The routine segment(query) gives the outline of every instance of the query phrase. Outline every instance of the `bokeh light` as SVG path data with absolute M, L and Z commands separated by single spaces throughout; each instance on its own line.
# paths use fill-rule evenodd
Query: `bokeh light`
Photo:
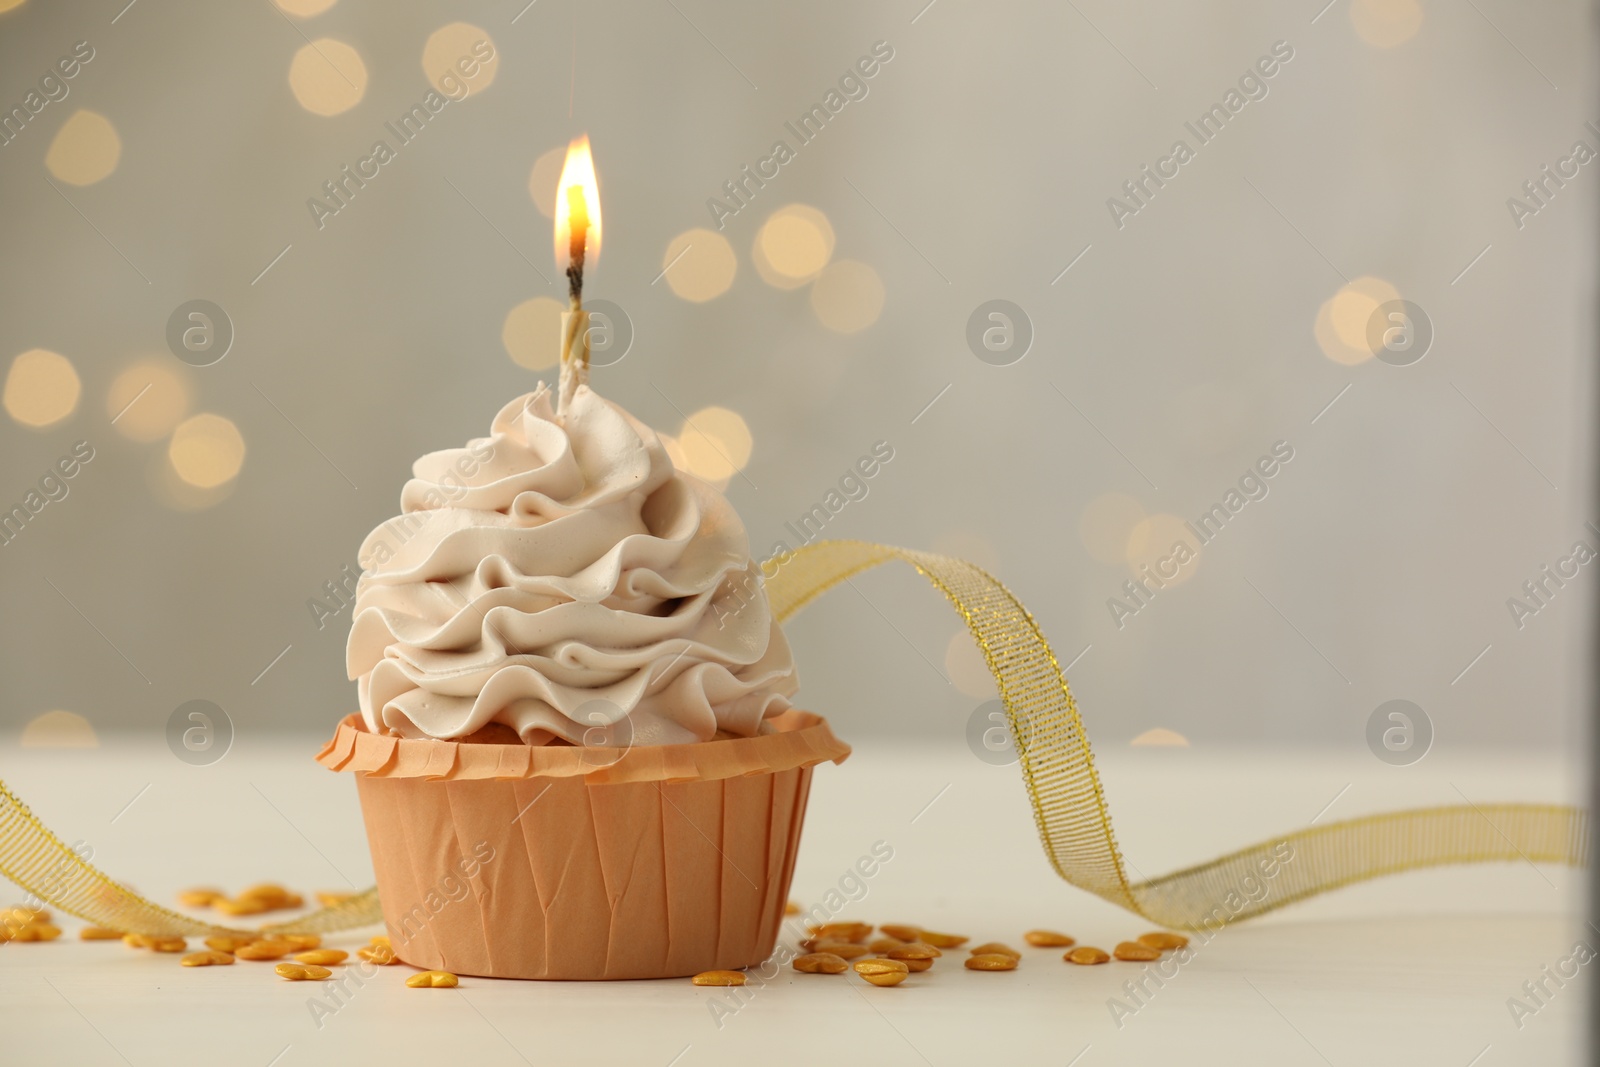
M 4 386 L 4 405 L 8 413 L 19 423 L 38 428 L 50 426 L 66 418 L 76 409 L 81 390 L 81 383 L 73 364 L 65 357 L 45 349 L 33 349 L 20 354 L 11 364 Z
M 174 469 L 166 450 L 154 454 L 145 471 L 146 483 L 156 500 L 172 510 L 182 512 L 195 512 L 207 509 L 230 497 L 239 485 L 239 479 L 230 480 L 212 488 L 202 489 L 182 480 Z
M 811 291 L 811 305 L 819 320 L 826 328 L 842 334 L 856 333 L 873 324 L 881 313 L 885 298 L 885 289 L 876 271 L 867 264 L 853 260 L 840 260 L 825 268 L 813 283 Z
M 732 477 L 731 469 L 723 478 L 710 478 L 695 473 L 690 467 L 690 461 L 678 438 L 667 434 L 657 434 L 676 470 L 689 474 L 693 474 L 721 492 L 727 489 Z M 725 463 L 722 469 L 728 469 Z
M 1156 513 L 1139 520 L 1129 534 L 1124 558 L 1135 578 L 1145 577 L 1142 569 L 1146 567 L 1166 586 L 1180 584 L 1192 577 L 1197 568 L 1198 544 L 1182 518 L 1170 514 Z M 1176 548 L 1180 543 L 1188 549 L 1186 554 Z M 1187 562 L 1179 562 L 1178 555 L 1187 555 Z
M 515 306 L 508 312 L 502 328 L 502 342 L 511 359 L 522 367 L 537 371 L 555 367 L 559 360 L 562 331 L 562 317 L 567 307 L 552 298 L 540 296 L 530 299 Z
M 120 159 L 121 140 L 110 120 L 98 112 L 80 109 L 65 121 L 54 137 L 45 157 L 46 167 L 58 180 L 76 186 L 86 186 L 103 180 L 115 170 Z
M 720 296 L 730 288 L 737 271 L 737 261 L 731 245 L 722 235 L 708 229 L 696 228 L 681 233 L 670 242 L 662 259 L 662 268 L 665 272 L 665 279 L 676 295 L 691 302 L 702 303 Z
M 815 278 L 795 278 L 784 275 L 775 270 L 767 260 L 758 235 L 753 243 L 751 259 L 758 276 L 768 285 L 780 290 L 794 290 L 804 287 Z
M 64 710 L 52 710 L 35 717 L 21 730 L 20 745 L 25 748 L 93 748 L 98 746 L 98 737 L 92 725 L 83 716 Z
M 735 412 L 723 407 L 707 407 L 689 416 L 677 436 L 685 470 L 708 481 L 724 480 L 746 467 L 753 449 L 753 439 L 745 420 Z
M 531 199 L 539 213 L 546 218 L 553 219 L 559 182 L 568 149 L 567 145 L 559 145 L 540 155 L 531 169 L 528 186 Z
M 998 553 L 990 541 L 982 535 L 967 529 L 951 529 L 943 532 L 933 539 L 930 549 L 934 553 L 968 561 L 992 575 L 1001 574 L 1002 568 Z
M 320 14 L 332 7 L 336 0 L 274 0 L 275 5 L 286 13 L 299 18 L 309 18 Z
M 1357 35 L 1368 45 L 1379 48 L 1392 48 L 1411 40 L 1419 30 L 1424 19 L 1423 9 L 1418 0 L 1351 0 L 1350 17 Z
M 752 250 L 752 257 L 759 275 L 769 284 L 781 289 L 798 288 L 814 278 L 829 262 L 836 243 L 832 224 L 820 210 L 803 204 L 790 204 L 773 213 L 758 231 Z
M 26 0 L 0 0 L 0 13 L 11 10 L 20 6 Z
M 1080 537 L 1085 548 L 1095 560 L 1110 565 L 1125 563 L 1129 538 L 1134 528 L 1146 515 L 1144 508 L 1136 498 L 1123 493 L 1109 492 L 1094 498 L 1086 506 L 1080 519 Z
M 658 432 L 658 436 L 675 468 L 681 471 L 687 471 L 687 460 L 684 454 L 680 443 L 674 436 Z
M 992 699 L 997 693 L 995 682 L 971 633 L 964 627 L 953 635 L 947 645 L 944 657 L 945 672 L 954 686 L 964 695 L 978 699 Z
M 1319 308 L 1313 331 L 1320 348 L 1328 358 L 1345 365 L 1359 364 L 1373 357 L 1375 353 L 1367 336 L 1368 323 L 1381 304 L 1401 298 L 1398 290 L 1386 280 L 1372 276 L 1357 277 L 1342 287 Z
M 290 88 L 300 105 L 308 111 L 321 116 L 333 116 L 350 109 L 362 99 L 368 82 L 368 73 L 363 60 L 352 46 L 330 38 L 320 38 L 301 47 L 292 58 L 289 73 Z
M 1165 728 L 1153 728 L 1140 734 L 1131 740 L 1130 744 L 1134 746 L 1173 747 L 1189 747 L 1189 741 L 1185 736 L 1175 731 Z
M 210 413 L 201 413 L 177 425 L 168 447 L 168 458 L 174 471 L 183 482 L 200 489 L 216 488 L 233 479 L 240 472 L 246 451 L 244 439 L 233 422 L 222 416 Z
M 192 390 L 187 376 L 174 366 L 171 358 L 147 358 L 130 365 L 114 379 L 106 398 L 106 414 L 118 432 L 130 440 L 141 442 L 155 441 L 169 434 L 187 413 L 192 399 Z
M 498 70 L 499 54 L 489 34 L 480 27 L 464 22 L 456 22 L 444 26 L 430 34 L 424 45 L 421 62 L 426 79 L 440 93 L 453 99 L 461 98 L 463 87 L 469 96 L 483 91 L 491 85 Z

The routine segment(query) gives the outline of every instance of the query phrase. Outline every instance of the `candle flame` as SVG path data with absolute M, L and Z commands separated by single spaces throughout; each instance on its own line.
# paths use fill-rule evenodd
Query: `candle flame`
M 558 185 L 555 209 L 554 246 L 557 265 L 564 270 L 572 264 L 572 228 L 574 208 L 578 209 L 580 223 L 586 219 L 587 227 L 585 250 L 586 267 L 592 267 L 598 258 L 602 233 L 600 201 L 597 180 L 587 134 L 571 141 Z

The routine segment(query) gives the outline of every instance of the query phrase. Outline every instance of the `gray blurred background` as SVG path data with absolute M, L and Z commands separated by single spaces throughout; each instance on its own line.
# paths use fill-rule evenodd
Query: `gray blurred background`
M 94 453 L 0 550 L 4 731 L 58 744 L 93 730 L 162 731 L 179 704 L 205 698 L 227 710 L 240 739 L 290 727 L 323 735 L 356 704 L 342 665 L 350 612 L 328 594 L 371 527 L 393 514 L 414 457 L 473 438 L 554 359 L 552 225 L 537 205 L 570 138 L 591 135 L 604 199 L 604 251 L 586 292 L 626 311 L 633 344 L 594 384 L 667 435 L 691 464 L 749 456 L 727 484 L 760 556 L 881 440 L 895 455 L 824 534 L 935 549 L 978 561 L 1017 591 L 1057 648 L 1098 745 L 1170 730 L 1192 742 L 1361 746 L 1372 710 L 1390 699 L 1412 700 L 1432 718 L 1436 746 L 1578 745 L 1597 562 L 1536 603 L 1522 585 L 1600 534 L 1592 527 L 1594 208 L 1600 161 L 1579 165 L 1575 142 L 1599 151 L 1594 11 L 1584 2 L 1301 0 L 1291 3 L 735 3 L 728 0 L 233 3 L 0 1 L 0 105 L 14 113 L 0 155 L 0 365 L 10 368 L 0 429 L 0 508 L 19 506 L 80 440 Z M 991 692 L 955 616 L 913 572 L 869 574 L 791 624 L 805 705 L 829 715 L 844 737 L 910 731 L 956 743 Z M 1281 441 L 1294 456 L 1136 615 L 1115 617 L 1129 569 L 1157 559 Z M 430 77 L 484 42 L 493 52 L 407 144 L 386 127 L 428 96 Z M 1373 358 L 1366 322 L 1397 298 L 1432 342 L 1421 361 Z M 220 307 L 234 334 L 225 354 L 188 351 L 169 343 L 169 319 L 195 299 Z M 707 201 L 781 139 L 795 155 L 718 228 Z M 307 206 L 383 139 L 395 154 L 333 214 Z M 823 130 L 803 145 L 789 128 L 876 47 L 893 55 L 844 87 Z M 972 348 L 968 320 L 991 299 L 1011 303 L 1012 349 Z M 1144 177 L 1182 139 L 1194 152 L 1162 186 Z M 805 258 L 821 217 L 834 234 L 825 269 Z M 1217 103 L 1229 121 L 1204 143 L 1188 128 Z

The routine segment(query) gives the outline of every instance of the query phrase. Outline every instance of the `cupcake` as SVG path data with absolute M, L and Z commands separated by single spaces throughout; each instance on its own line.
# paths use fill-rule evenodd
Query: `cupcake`
M 389 936 L 399 958 L 415 966 L 497 977 L 564 979 L 659 978 L 756 965 L 772 953 L 793 869 L 813 765 L 849 754 L 820 717 L 791 706 L 798 682 L 789 647 L 768 606 L 741 521 L 717 489 L 675 468 L 655 432 L 583 384 L 559 412 L 544 385 L 500 410 L 487 437 L 419 459 L 401 495 L 401 512 L 366 538 L 346 660 L 360 703 L 317 758 L 329 768 L 355 773 Z

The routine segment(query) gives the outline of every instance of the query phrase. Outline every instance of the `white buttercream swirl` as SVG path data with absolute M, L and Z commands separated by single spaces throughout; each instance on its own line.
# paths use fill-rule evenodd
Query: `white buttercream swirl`
M 655 432 L 585 386 L 559 415 L 544 384 L 500 410 L 486 439 L 419 458 L 401 495 L 402 515 L 379 526 L 366 540 L 346 661 L 368 729 L 407 737 L 460 738 L 495 722 L 514 729 L 525 742 L 667 744 L 759 733 L 763 720 L 786 710 L 798 683 L 789 647 L 769 609 L 741 521 L 718 490 L 674 468 Z

